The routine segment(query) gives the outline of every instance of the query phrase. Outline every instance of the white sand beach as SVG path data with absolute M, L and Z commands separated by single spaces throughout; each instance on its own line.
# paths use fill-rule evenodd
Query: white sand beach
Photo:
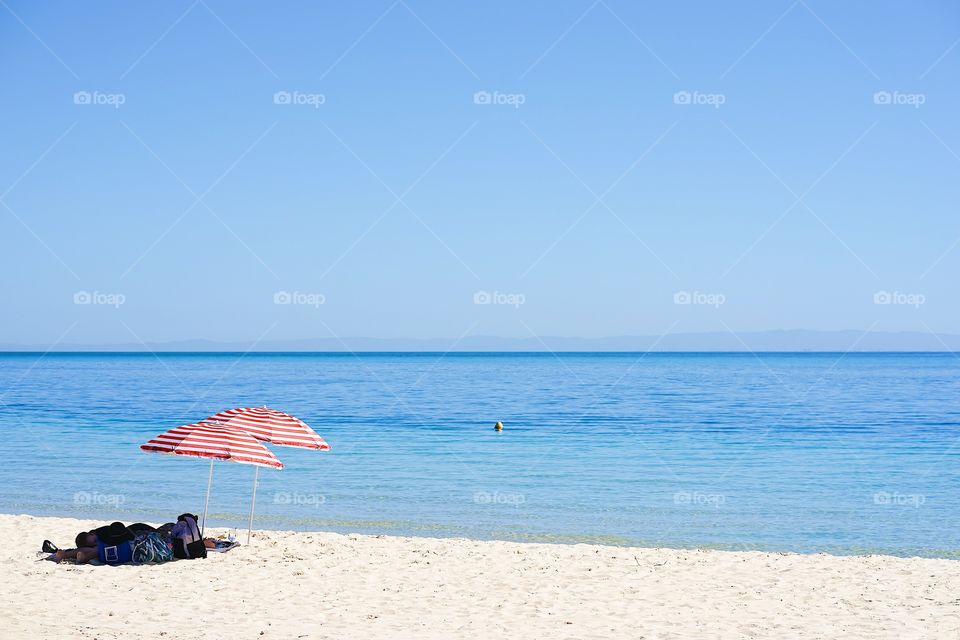
M 734 638 L 960 638 L 960 561 L 876 556 L 858 557 L 511 543 L 467 540 L 263 531 L 256 533 L 252 545 L 204 559 L 153 566 L 76 566 L 39 560 L 36 553 L 44 537 L 65 546 L 77 531 L 104 523 L 58 518 L 1 515 L 3 579 L 0 591 L 0 632 L 4 638 L 218 638 Z

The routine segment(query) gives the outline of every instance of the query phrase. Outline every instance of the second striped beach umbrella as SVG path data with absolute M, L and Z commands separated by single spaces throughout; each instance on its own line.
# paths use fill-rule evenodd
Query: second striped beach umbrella
M 320 451 L 330 451 L 330 446 L 314 430 L 301 420 L 289 414 L 265 406 L 261 407 L 239 408 L 226 410 L 209 417 L 203 423 L 217 424 L 243 430 L 258 440 L 276 445 L 310 449 Z M 255 471 L 253 486 L 253 495 L 248 530 L 247 544 L 249 544 L 254 516 L 259 467 Z
M 294 416 L 265 407 L 239 408 L 226 410 L 209 417 L 202 422 L 217 422 L 246 431 L 256 439 L 276 445 L 312 449 L 323 451 L 330 450 L 330 446 L 308 425 Z
M 283 469 L 283 464 L 268 448 L 246 431 L 221 424 L 203 422 L 176 427 L 153 438 L 139 447 L 145 451 L 166 454 L 210 459 L 210 468 L 201 529 L 204 527 L 208 508 L 213 476 L 213 463 L 217 460 L 255 465 L 258 470 L 260 466 L 278 469 Z

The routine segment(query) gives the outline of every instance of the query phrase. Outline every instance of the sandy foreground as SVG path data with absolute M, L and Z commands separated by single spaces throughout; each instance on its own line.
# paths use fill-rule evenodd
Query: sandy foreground
M 36 552 L 44 537 L 65 546 L 77 532 L 102 523 L 59 518 L 2 515 L 0 521 L 3 572 L 0 587 L 0 634 L 5 638 L 407 638 L 960 638 L 960 562 L 943 560 L 629 548 L 265 531 L 256 533 L 252 544 L 202 560 L 173 562 L 164 565 L 109 567 L 60 565 L 37 559 Z

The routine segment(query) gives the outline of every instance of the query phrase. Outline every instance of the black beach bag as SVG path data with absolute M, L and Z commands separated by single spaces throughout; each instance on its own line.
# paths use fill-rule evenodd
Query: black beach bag
M 187 513 L 178 516 L 177 521 L 172 530 L 173 553 L 175 558 L 183 559 L 207 558 L 207 553 L 197 521 L 197 515 Z

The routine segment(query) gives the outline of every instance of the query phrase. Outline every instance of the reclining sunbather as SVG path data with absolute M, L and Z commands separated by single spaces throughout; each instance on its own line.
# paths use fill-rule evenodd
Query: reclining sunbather
M 91 530 L 78 533 L 75 539 L 75 549 L 59 549 L 47 540 L 43 542 L 42 551 L 53 554 L 52 558 L 58 562 L 65 560 L 74 560 L 79 564 L 89 563 L 94 560 L 107 561 L 101 554 L 101 545 L 115 544 L 119 541 L 129 540 L 141 533 L 154 532 L 159 534 L 172 549 L 171 532 L 175 523 L 167 523 L 156 528 L 144 523 L 136 523 L 126 526 L 118 522 Z M 217 547 L 217 540 L 210 538 L 204 538 L 204 548 L 213 549 Z

